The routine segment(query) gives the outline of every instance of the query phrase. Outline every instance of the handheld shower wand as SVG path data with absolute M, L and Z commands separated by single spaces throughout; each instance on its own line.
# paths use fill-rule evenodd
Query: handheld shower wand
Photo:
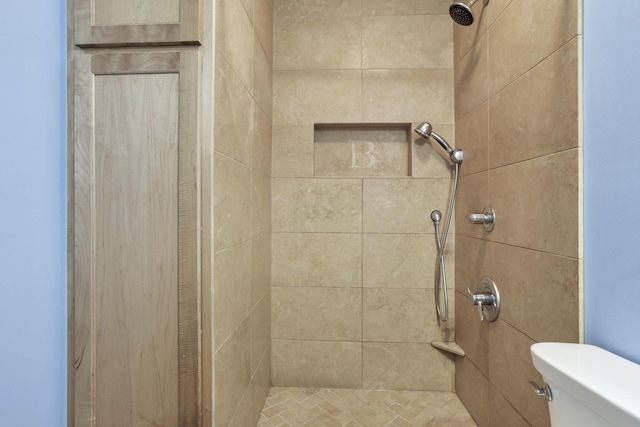
M 427 139 L 431 136 L 448 154 L 455 167 L 455 173 L 452 188 L 452 192 L 448 210 L 444 227 L 441 234 L 440 225 L 442 214 L 438 209 L 431 212 L 431 219 L 434 223 L 437 248 L 437 262 L 438 266 L 436 270 L 435 281 L 435 301 L 436 311 L 439 319 L 446 322 L 448 319 L 448 297 L 446 280 L 445 257 L 445 246 L 454 207 L 457 189 L 457 185 L 459 174 L 459 167 L 463 159 L 463 151 L 459 150 L 455 150 L 441 137 L 433 131 L 430 123 L 424 122 L 415 129 L 415 132 Z M 444 311 L 440 306 L 440 285 L 442 282 L 442 290 L 444 306 Z

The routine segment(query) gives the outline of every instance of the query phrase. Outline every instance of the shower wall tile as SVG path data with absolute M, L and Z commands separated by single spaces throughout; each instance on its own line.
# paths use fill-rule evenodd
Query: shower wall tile
M 363 343 L 363 388 L 370 389 L 454 391 L 454 369 L 455 363 L 453 358 L 446 355 L 428 344 L 420 343 Z
M 435 236 L 431 234 L 364 234 L 363 239 L 363 265 L 364 287 L 379 288 L 433 288 L 434 269 L 432 265 L 436 259 Z
M 265 401 L 271 387 L 271 344 L 269 344 L 258 364 L 257 368 L 254 372 L 251 382 L 252 392 L 252 405 L 251 412 L 253 421 L 251 425 L 259 419 L 263 409 Z
M 452 172 L 449 157 L 435 141 L 431 138 L 428 140 L 413 133 L 412 157 L 411 168 L 413 178 L 442 178 L 451 179 Z M 432 124 L 434 129 L 438 129 L 437 133 L 445 139 L 452 147 L 456 147 L 456 139 L 454 136 L 454 126 L 450 124 Z M 415 129 L 420 123 L 412 123 L 412 129 Z
M 361 0 L 308 0 L 304 1 L 294 0 L 274 0 L 274 11 L 276 17 L 307 17 L 330 16 L 361 16 Z
M 512 427 L 530 427 L 530 425 L 494 386 L 490 384 L 489 405 L 489 421 L 487 425 L 492 426 L 502 425 Z
M 267 176 L 271 176 L 272 152 L 272 127 L 271 120 L 254 102 L 252 112 L 251 141 L 251 162 L 252 168 Z
M 254 13 L 253 22 L 255 31 L 259 42 L 262 46 L 265 53 L 268 59 L 269 63 L 273 63 L 273 42 L 274 18 L 273 14 L 274 8 L 274 0 L 254 0 Z
M 248 92 L 221 55 L 217 53 L 215 80 L 215 94 L 214 137 L 216 150 L 248 166 L 251 166 L 251 145 L 252 115 L 246 113 L 252 111 L 252 101 Z
M 453 68 L 452 50 L 453 44 L 451 18 L 446 15 L 422 15 L 408 16 L 399 16 L 367 17 L 362 18 L 362 66 L 369 69 L 378 68 Z M 397 31 L 398 28 L 411 28 L 413 31 Z
M 279 387 L 291 386 L 296 387 L 360 388 L 362 387 L 362 342 L 334 341 L 288 340 L 274 339 L 272 345 L 272 381 L 274 386 Z
M 362 112 L 361 95 L 362 79 L 360 70 L 306 70 L 302 71 L 274 71 L 274 123 L 281 124 L 345 123 L 353 123 L 360 122 Z
M 417 122 L 424 121 L 427 117 L 431 122 L 448 124 L 453 123 L 453 70 L 449 68 L 430 68 L 428 69 L 394 69 L 372 70 L 366 69 L 362 71 L 362 122 L 396 123 Z
M 226 343 L 217 350 L 215 354 L 215 390 L 224 390 L 224 393 L 216 393 L 215 406 L 215 425 L 228 425 L 232 418 L 251 379 L 250 360 L 250 335 L 248 319 L 245 319 L 232 334 Z
M 251 308 L 251 241 L 215 253 L 214 262 L 214 280 L 217 284 L 214 288 L 214 321 L 216 326 L 214 330 L 214 340 L 217 349 L 223 344 L 237 327 L 247 316 Z
M 362 225 L 362 180 L 350 179 L 333 179 L 277 178 L 272 181 L 273 198 L 272 203 L 272 228 L 274 232 L 360 232 Z
M 553 0 L 533 2 L 517 0 L 511 2 L 504 11 L 495 21 L 489 31 L 489 93 L 493 95 L 530 69 L 536 64 L 577 35 L 579 18 L 579 0 Z
M 252 241 L 252 247 L 251 258 L 252 262 L 251 275 L 251 306 L 257 304 L 270 289 L 271 283 L 271 242 L 272 236 L 270 233 L 257 238 Z
M 270 293 L 267 293 L 253 308 L 250 314 L 250 326 L 251 330 L 250 337 L 250 351 L 251 369 L 252 375 L 258 368 L 265 351 L 268 349 L 271 339 L 271 302 Z
M 531 387 L 527 382 L 531 380 L 541 384 L 543 379 L 533 366 L 530 353 L 530 346 L 536 342 L 502 320 L 499 319 L 491 325 L 489 335 L 491 352 L 490 363 L 490 381 L 515 408 L 531 425 L 540 426 L 550 426 L 547 403 L 545 399 L 533 399 Z
M 253 64 L 253 53 L 254 31 L 251 21 L 242 3 L 236 0 L 221 0 L 216 2 L 216 32 L 215 37 L 216 49 L 225 59 L 246 87 L 251 91 Z
M 477 368 L 468 357 L 457 357 L 455 365 L 455 373 L 456 393 L 472 416 L 479 427 L 507 426 L 511 427 L 509 424 L 491 423 L 491 415 L 489 407 L 490 396 L 492 391 L 491 385 L 489 381 Z
M 484 33 L 473 46 L 455 66 L 455 115 L 456 119 L 460 119 L 477 107 L 486 102 L 488 98 L 487 79 L 488 68 L 487 63 L 487 37 Z
M 442 340 L 446 332 L 438 327 L 433 300 L 433 291 L 425 289 L 401 289 L 367 288 L 363 290 L 363 333 L 364 341 L 429 343 L 434 340 Z
M 373 233 L 432 233 L 434 229 L 429 217 L 430 212 L 435 209 L 446 211 L 450 184 L 449 180 L 439 179 L 365 179 L 363 195 L 364 199 L 363 204 L 364 217 L 363 224 L 364 232 Z M 455 228 L 451 227 L 451 233 L 453 234 Z
M 484 12 L 486 15 L 487 26 L 491 26 L 498 17 L 503 13 L 506 8 L 513 0 L 491 0 L 490 7 L 486 7 Z
M 311 123 L 307 125 L 274 125 L 273 130 L 273 177 L 314 177 L 314 127 Z
M 520 161 L 577 147 L 579 142 L 579 65 L 578 61 L 579 47 L 578 39 L 575 38 L 500 92 L 490 100 L 489 128 L 492 130 L 490 135 L 491 167 L 493 168 Z
M 464 260 L 464 263 L 456 262 L 456 290 L 464 295 L 467 294 L 466 288 L 473 290 L 477 289 L 477 284 L 483 276 L 492 274 L 490 261 L 489 244 L 491 243 L 486 240 L 457 235 L 456 238 L 456 252 L 455 256 L 456 260 Z
M 485 35 L 488 26 L 489 16 L 489 11 L 494 8 L 494 0 L 492 0 L 490 6 L 485 7 L 482 1 L 478 1 L 472 5 L 472 10 L 474 17 L 474 23 L 469 26 L 464 26 L 453 23 L 453 38 L 454 42 L 453 51 L 454 63 L 457 65 L 461 59 L 465 56 L 477 41 L 481 37 Z
M 467 218 L 469 214 L 483 212 L 484 207 L 490 204 L 495 211 L 496 209 L 494 199 L 489 198 L 489 172 L 480 172 L 473 174 L 460 177 L 458 185 L 458 191 L 456 203 L 456 212 L 457 234 L 465 236 L 479 238 L 488 238 L 495 231 L 497 227 L 491 232 L 487 232 L 481 224 L 471 224 Z M 496 211 L 496 224 L 501 223 L 502 213 L 501 211 Z
M 384 0 L 368 0 L 362 2 L 362 16 L 381 15 L 381 16 L 392 15 L 447 15 L 447 10 L 451 3 L 449 0 L 396 0 L 392 1 Z
M 325 287 L 362 287 L 362 235 L 358 233 L 351 234 L 337 233 L 274 233 L 273 240 L 272 282 L 274 286 L 293 286 L 304 287 L 308 286 Z
M 228 425 L 231 427 L 239 427 L 251 425 L 252 423 L 251 419 L 252 411 L 251 404 L 252 406 L 252 387 L 249 383 L 245 388 L 244 392 L 236 409 L 232 419 Z
M 362 339 L 362 293 L 361 289 L 343 288 L 313 288 L 273 287 L 272 292 L 272 334 L 273 338 L 288 339 L 329 340 L 340 341 L 357 341 Z
M 485 102 L 463 117 L 457 120 L 456 129 L 456 147 L 464 151 L 464 160 L 460 170 L 461 177 L 488 170 L 489 158 L 489 126 L 488 119 L 489 115 L 488 108 L 488 103 Z M 492 156 L 495 152 L 491 150 Z
M 251 228 L 251 171 L 248 167 L 216 152 L 214 156 L 214 219 L 216 226 L 214 232 L 214 245 L 220 250 L 245 241 L 250 238 Z
M 480 322 L 477 306 L 473 305 L 466 292 L 456 292 L 455 306 L 456 320 L 457 327 L 456 332 L 456 342 L 465 352 L 466 356 L 484 376 L 489 377 L 489 321 Z M 502 283 L 498 283 L 502 298 Z M 476 290 L 476 286 L 470 288 L 474 293 Z
M 256 171 L 252 171 L 252 194 L 251 217 L 251 228 L 253 236 L 259 236 L 271 232 L 271 178 Z
M 503 304 L 500 314 L 501 318 L 536 341 L 579 342 L 579 325 L 576 320 L 579 316 L 579 260 L 537 251 L 495 243 L 491 243 L 489 247 L 491 255 L 491 268 L 492 276 L 499 287 Z M 541 310 L 540 307 L 553 307 L 553 310 Z
M 362 19 L 359 17 L 348 17 L 330 16 L 311 19 L 306 17 L 296 18 L 278 17 L 274 34 L 274 42 L 277 47 L 274 58 L 274 69 L 279 70 L 325 69 L 361 69 Z
M 257 103 L 267 116 L 271 118 L 273 114 L 273 88 L 272 84 L 273 78 L 273 69 L 271 60 L 267 56 L 262 46 L 259 42 L 256 35 L 254 46 L 253 77 L 252 93 Z
M 490 200 L 498 218 L 496 227 L 487 237 L 492 241 L 529 248 L 566 256 L 577 258 L 579 254 L 578 238 L 579 234 L 578 149 L 573 149 L 568 151 L 515 164 L 490 171 L 489 176 Z

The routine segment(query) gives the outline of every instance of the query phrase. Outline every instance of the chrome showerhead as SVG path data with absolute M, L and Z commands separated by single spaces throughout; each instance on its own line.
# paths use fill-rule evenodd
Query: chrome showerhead
M 460 150 L 456 150 L 452 149 L 450 145 L 441 137 L 437 133 L 432 130 L 431 124 L 427 122 L 422 122 L 418 127 L 413 130 L 423 137 L 427 139 L 430 137 L 434 139 L 441 147 L 447 151 L 452 162 L 458 164 L 462 163 L 463 157 L 463 152 Z
M 456 2 L 451 5 L 449 11 L 451 18 L 458 24 L 464 26 L 468 26 L 472 25 L 474 21 L 474 17 L 471 9 L 472 5 L 478 0 L 471 0 L 468 5 L 464 3 L 460 2 Z M 489 0 L 484 0 L 485 7 L 488 4 Z

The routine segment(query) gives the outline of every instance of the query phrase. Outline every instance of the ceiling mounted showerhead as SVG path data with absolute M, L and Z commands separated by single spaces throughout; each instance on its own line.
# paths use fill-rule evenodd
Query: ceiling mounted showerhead
M 472 5 L 478 0 L 471 0 L 468 5 L 464 3 L 460 2 L 456 2 L 451 5 L 449 11 L 451 18 L 458 24 L 463 26 L 467 26 L 471 25 L 474 21 L 474 17 L 471 9 Z M 488 6 L 489 0 L 484 0 L 484 6 Z

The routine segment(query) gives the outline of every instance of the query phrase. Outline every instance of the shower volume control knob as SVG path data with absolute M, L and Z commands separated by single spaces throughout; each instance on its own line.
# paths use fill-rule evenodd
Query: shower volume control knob
M 482 224 L 486 231 L 492 231 L 494 227 L 495 223 L 496 215 L 495 217 L 495 212 L 490 206 L 486 206 L 481 213 L 472 213 L 467 217 L 470 223 L 475 224 Z

